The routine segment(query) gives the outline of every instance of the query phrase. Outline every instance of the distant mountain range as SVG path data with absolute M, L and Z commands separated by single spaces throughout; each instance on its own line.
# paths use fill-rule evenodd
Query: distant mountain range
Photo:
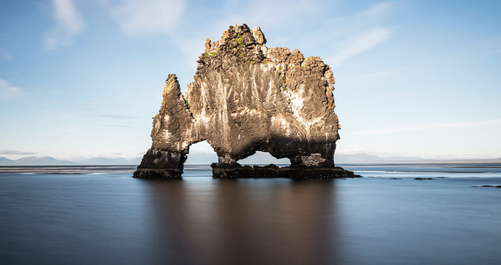
M 60 161 L 54 158 L 46 156 L 45 157 L 31 156 L 30 157 L 26 157 L 14 160 L 8 159 L 4 157 L 0 157 L 0 165 L 53 165 L 62 165 L 73 164 L 70 162 L 64 161 Z
M 55 165 L 139 165 L 141 158 L 128 159 L 122 158 L 112 158 L 98 157 L 89 159 L 74 161 L 66 161 L 58 160 L 54 158 L 47 156 L 42 157 L 38 156 L 31 156 L 14 160 L 8 159 L 4 157 L 0 157 L 0 166 L 26 166 L 37 165 L 41 166 L 46 165 L 50 166 Z
M 385 158 L 374 155 L 362 154 L 335 154 L 335 163 L 343 164 L 350 163 L 374 163 L 397 162 L 428 162 L 427 159 L 419 157 L 397 157 L 399 156 L 391 157 L 385 157 Z
M 390 157 L 383 157 L 361 153 L 362 154 L 335 154 L 335 164 L 352 164 L 375 163 L 436 163 L 459 162 L 501 162 L 501 158 L 493 159 L 427 159 L 420 157 L 402 157 L 398 156 Z M 262 152 L 256 152 L 256 154 L 244 159 L 237 161 L 241 164 L 268 164 L 272 163 L 277 164 L 289 164 L 289 159 L 277 159 L 273 157 L 268 153 Z M 185 164 L 208 164 L 219 161 L 215 153 L 197 153 L 195 154 L 188 154 L 188 159 Z
M 5 161 L 13 161 L 4 157 L 0 157 L 0 162 Z
M 445 159 L 428 159 L 420 157 L 403 157 L 399 156 L 387 157 L 382 157 L 374 155 L 362 154 L 335 154 L 335 164 L 349 164 L 372 163 L 438 163 L 467 162 L 501 162 L 501 158 L 487 159 L 461 159 L 457 158 Z
M 141 161 L 141 157 L 131 159 L 98 157 L 74 161 L 66 161 L 58 160 L 54 158 L 46 156 L 42 157 L 38 156 L 31 156 L 13 160 L 4 157 L 0 157 L 0 166 L 37 166 L 70 165 L 139 165 Z M 419 157 L 380 157 L 375 155 L 361 154 L 335 154 L 335 164 L 387 163 L 436 163 L 459 162 L 497 162 L 501 163 L 501 158 L 491 159 L 427 159 Z M 242 164 L 267 164 L 271 163 L 278 164 L 289 164 L 288 159 L 275 159 L 270 154 L 262 152 L 258 152 L 254 155 L 238 162 Z M 195 153 L 193 154 L 188 154 L 188 159 L 185 164 L 209 164 L 218 161 L 216 153 Z

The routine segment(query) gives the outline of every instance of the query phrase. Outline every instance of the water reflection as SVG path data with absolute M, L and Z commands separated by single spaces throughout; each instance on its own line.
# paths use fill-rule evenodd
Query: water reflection
M 317 181 L 265 180 L 217 180 L 197 178 L 186 179 L 177 181 L 144 181 L 151 191 L 150 195 L 152 207 L 150 211 L 153 220 L 152 231 L 157 236 L 153 250 L 159 262 L 174 264 L 333 264 L 341 261 L 337 245 L 338 223 L 336 219 L 336 201 L 335 182 Z

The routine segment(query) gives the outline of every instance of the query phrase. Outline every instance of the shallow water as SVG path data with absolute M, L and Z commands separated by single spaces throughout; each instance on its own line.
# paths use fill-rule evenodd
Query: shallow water
M 380 166 L 352 165 L 345 167 L 367 177 L 355 179 L 320 180 L 256 179 L 224 180 L 211 179 L 210 166 L 186 166 L 183 180 L 159 181 L 132 179 L 132 167 L 85 169 L 51 168 L 25 170 L 21 173 L 0 173 L 0 264 L 499 264 L 501 257 L 499 246 L 501 242 L 501 188 L 477 187 L 483 185 L 501 185 L 501 173 L 496 169 L 467 167 L 455 172 L 441 166 L 392 165 Z M 432 180 L 415 180 L 415 178 L 432 178 Z

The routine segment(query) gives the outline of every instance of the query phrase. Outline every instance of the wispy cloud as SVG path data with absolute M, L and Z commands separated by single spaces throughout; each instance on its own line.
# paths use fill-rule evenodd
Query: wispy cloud
M 356 132 L 352 133 L 355 135 L 380 134 L 386 134 L 406 132 L 413 131 L 420 131 L 438 129 L 448 128 L 471 127 L 483 126 L 490 125 L 501 124 L 501 118 L 496 120 L 481 121 L 475 122 L 453 123 L 430 123 L 410 126 L 404 127 L 398 127 L 376 130 L 372 130 Z
M 43 37 L 43 42 L 46 48 L 51 49 L 57 49 L 55 48 L 70 46 L 74 43 L 73 38 L 79 33 L 84 30 L 85 24 L 75 6 L 72 0 L 51 0 L 53 11 L 53 15 L 57 23 L 55 27 Z
M 130 0 L 121 0 L 117 1 L 106 1 L 102 2 L 106 8 L 110 10 L 112 16 L 117 22 L 124 33 L 130 36 L 143 36 L 158 33 L 171 33 L 174 27 L 182 16 L 185 8 L 185 2 L 178 0 L 146 0 L 142 1 Z
M 29 152 L 14 150 L 0 150 L 0 154 L 5 155 L 34 155 L 38 153 L 36 152 Z
M 13 86 L 7 81 L 0 79 L 0 99 L 10 99 L 22 96 L 26 94 L 24 90 L 22 88 Z
M 361 12 L 362 15 L 379 15 L 388 11 L 393 5 L 393 3 L 391 2 L 383 2 L 373 5 L 372 7 Z
M 137 119 L 140 117 L 130 116 L 123 115 L 105 114 L 94 114 L 96 115 L 91 115 L 91 116 L 99 118 L 112 119 L 119 119 L 123 120 L 128 119 Z
M 97 125 L 102 127 L 119 128 L 135 128 L 137 127 L 132 125 L 128 125 L 122 124 L 124 125 L 114 124 L 116 125 L 110 124 L 100 124 L 102 125 Z
M 343 61 L 349 58 L 363 53 L 375 47 L 388 39 L 393 30 L 381 27 L 375 27 L 357 36 L 350 41 L 345 47 L 335 54 L 332 61 L 334 67 L 341 65 Z

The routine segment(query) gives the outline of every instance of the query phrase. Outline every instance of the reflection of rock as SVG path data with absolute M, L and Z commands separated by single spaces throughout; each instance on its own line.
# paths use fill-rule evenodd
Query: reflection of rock
M 213 147 L 219 158 L 219 163 L 213 168 L 217 176 L 239 172 L 232 177 L 240 177 L 245 169 L 236 162 L 259 151 L 268 152 L 276 158 L 289 158 L 291 162 L 291 169 L 272 170 L 260 171 L 271 177 L 273 172 L 279 176 L 291 177 L 290 171 L 297 172 L 303 178 L 345 177 L 352 174 L 334 166 L 333 156 L 338 136 L 339 125 L 337 116 L 334 112 L 334 78 L 330 67 L 317 57 L 305 57 L 296 49 L 291 53 L 288 48 L 267 48 L 265 36 L 257 26 L 251 30 L 245 25 L 232 27 L 223 33 L 221 40 L 212 42 L 208 39 L 205 44 L 205 52 L 199 57 L 197 71 L 184 96 L 181 92 L 176 75 L 169 75 L 163 91 L 163 100 L 159 114 L 154 117 L 153 128 L 151 135 L 153 142 L 151 149 L 146 153 L 134 176 L 144 178 L 176 178 L 181 177 L 184 162 L 191 144 L 205 140 Z M 312 169 L 317 171 L 305 171 L 301 173 L 299 168 Z M 248 173 L 257 176 L 255 169 Z
M 346 231 L 343 231 L 343 213 L 339 211 L 340 196 L 337 191 L 338 183 L 329 181 L 283 181 L 273 180 L 261 182 L 243 180 L 213 182 L 178 180 L 180 181 L 151 181 L 141 182 L 145 190 L 145 198 L 150 201 L 146 210 L 150 213 L 144 217 L 153 242 L 141 242 L 151 249 L 150 264 L 287 264 L 349 264 L 344 252 Z M 148 215 L 155 219 L 148 219 Z

